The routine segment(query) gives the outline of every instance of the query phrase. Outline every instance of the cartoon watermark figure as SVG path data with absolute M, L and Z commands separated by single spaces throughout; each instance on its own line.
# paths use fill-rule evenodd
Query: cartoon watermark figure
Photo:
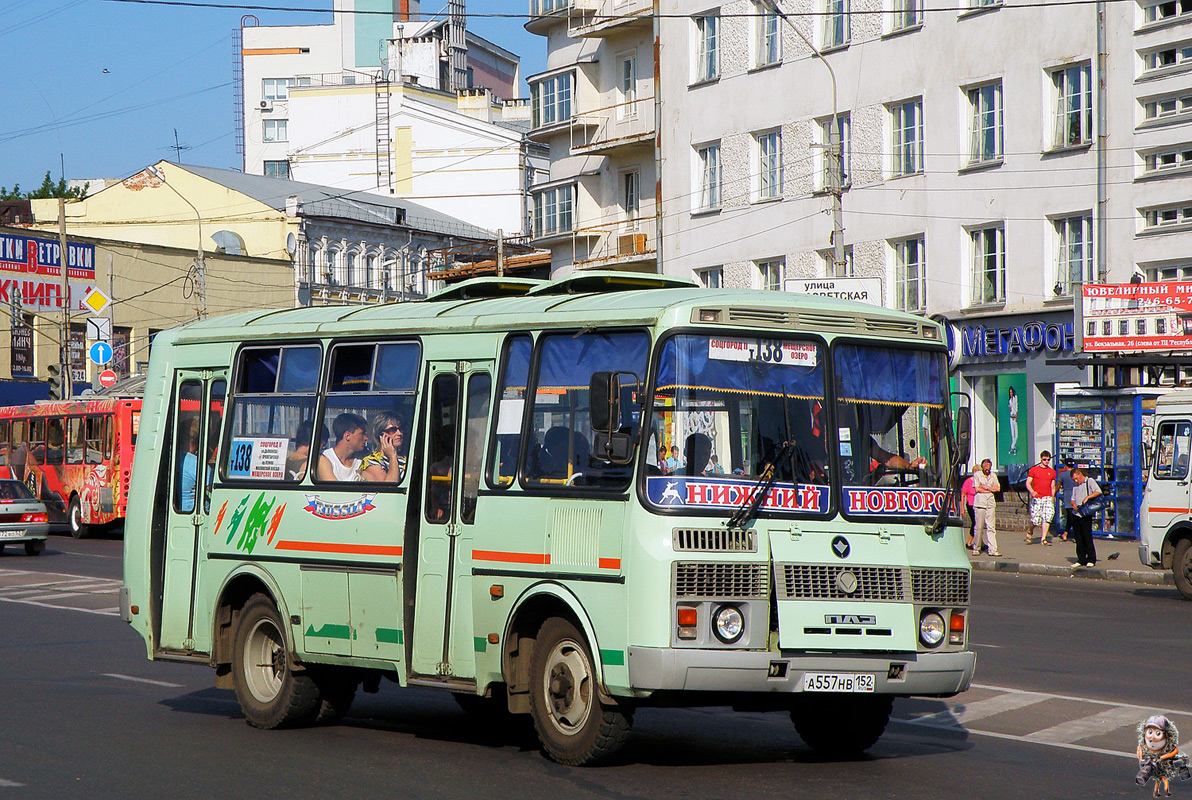
M 1167 797 L 1171 796 L 1170 779 L 1177 776 L 1183 781 L 1192 778 L 1188 756 L 1179 752 L 1178 745 L 1178 730 L 1166 716 L 1154 715 L 1138 725 L 1138 745 L 1139 771 L 1134 781 L 1141 787 L 1151 780 L 1155 782 L 1153 796 L 1159 798 L 1161 785 Z

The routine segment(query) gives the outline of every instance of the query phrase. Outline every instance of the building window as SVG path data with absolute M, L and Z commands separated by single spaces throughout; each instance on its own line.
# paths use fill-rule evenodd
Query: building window
M 1055 87 L 1056 107 L 1053 147 L 1059 148 L 1087 144 L 1092 142 L 1092 100 L 1091 67 L 1087 63 L 1054 71 L 1051 76 Z
M 268 119 L 263 121 L 263 142 L 284 142 L 288 141 L 288 120 L 282 119 Z
M 344 286 L 343 277 L 340 272 L 342 266 L 340 258 L 341 254 L 338 249 L 328 249 L 326 256 L 326 282 L 331 285 L 340 286 Z
M 622 208 L 624 219 L 632 223 L 636 222 L 640 208 L 640 172 L 636 170 L 622 173 Z
M 569 71 L 538 81 L 531 86 L 533 127 L 537 128 L 568 121 L 571 117 L 571 108 L 573 75 Z
M 320 252 L 317 246 L 311 245 L 307 251 L 308 255 L 307 268 L 308 283 L 315 284 L 326 282 L 321 274 L 319 270 L 319 260 Z
M 723 268 L 719 266 L 696 271 L 697 279 L 705 288 L 712 289 L 718 289 L 723 288 Z
M 782 58 L 782 45 L 780 23 L 780 18 L 777 12 L 767 5 L 762 3 L 755 3 L 756 25 L 755 56 L 755 66 L 762 67 L 779 63 Z
M 755 136 L 757 152 L 757 170 L 758 180 L 756 197 L 760 200 L 776 199 L 782 196 L 782 142 L 781 131 L 777 130 L 759 134 Z
M 719 15 L 704 15 L 693 18 L 696 28 L 696 60 L 694 74 L 695 82 L 711 81 L 718 78 L 720 66 L 719 51 Z
M 851 40 L 851 23 L 849 11 L 849 0 L 825 0 L 825 9 L 822 48 L 844 47 Z
M 263 174 L 266 176 L 290 179 L 290 166 L 288 160 L 266 160 L 263 165 L 264 169 Z
M 534 230 L 536 236 L 542 237 L 570 231 L 573 227 L 574 186 L 568 185 L 545 190 L 534 195 Z
M 1192 205 L 1172 205 L 1145 209 L 1141 210 L 1146 228 L 1159 228 L 1192 223 Z
M 1167 322 L 1165 318 L 1160 317 L 1156 319 L 1156 334 L 1163 335 L 1167 333 Z
M 891 31 L 894 32 L 913 28 L 922 25 L 922 13 L 921 0 L 894 0 L 892 14 Z
M 296 86 L 311 86 L 311 77 L 304 77 L 298 78 L 290 77 L 288 78 L 269 78 L 263 79 L 263 87 L 262 96 L 264 100 L 272 101 L 277 100 L 287 100 L 289 89 Z
M 973 256 L 973 304 L 998 303 L 1005 301 L 1005 274 L 1004 227 L 1000 226 L 977 229 L 970 232 Z
M 1163 0 L 1162 2 L 1152 3 L 1144 6 L 1144 19 L 1147 24 L 1159 22 L 1186 16 L 1192 14 L 1192 0 Z
M 700 188 L 698 210 L 711 210 L 721 207 L 722 169 L 720 157 L 720 144 L 716 143 L 703 146 L 697 149 Z
M 531 0 L 531 8 L 530 12 L 531 16 L 539 16 L 549 14 L 567 9 L 571 4 L 571 0 Z
M 1192 145 L 1184 144 L 1176 148 L 1147 153 L 1143 155 L 1146 172 L 1161 172 L 1169 170 L 1177 170 L 1183 168 L 1192 167 Z
M 1093 249 L 1092 218 L 1091 214 L 1086 214 L 1053 220 L 1058 248 L 1056 262 L 1056 285 L 1060 290 L 1058 294 L 1069 295 L 1074 293 L 1079 284 L 1093 282 Z
M 905 239 L 894 243 L 896 303 L 897 309 L 909 312 L 924 311 L 926 306 L 925 242 L 922 236 Z
M 1136 322 L 1136 335 L 1141 336 L 1145 336 L 1147 333 L 1147 319 L 1137 319 Z
M 1183 45 L 1155 50 L 1143 54 L 1144 67 L 1145 71 L 1151 71 L 1188 64 L 1192 59 L 1192 45 Z
M 916 174 L 923 171 L 923 123 L 922 100 L 917 99 L 896 105 L 891 108 L 893 151 L 892 174 L 896 176 Z
M 618 119 L 631 119 L 637 117 L 637 86 L 636 55 L 621 58 L 619 72 L 620 81 L 619 90 Z
M 853 257 L 853 250 L 852 246 L 845 246 L 844 251 L 844 260 L 838 264 L 835 262 L 835 250 L 820 251 L 820 255 L 823 265 L 823 273 L 825 277 L 834 278 L 848 278 L 855 277 L 855 273 Z
M 970 10 L 977 10 L 994 6 L 999 6 L 1002 4 L 1002 0 L 969 0 L 968 6 Z
M 781 291 L 782 287 L 785 259 L 778 258 L 756 262 L 760 289 L 775 291 Z
M 1153 120 L 1186 114 L 1192 111 L 1192 95 L 1170 97 L 1143 101 L 1144 113 L 1146 120 Z
M 1192 281 L 1192 262 L 1176 262 L 1144 267 L 1147 282 L 1178 281 Z
M 849 113 L 841 113 L 837 115 L 835 128 L 840 146 L 840 166 L 838 185 L 843 189 L 848 188 L 851 172 L 851 122 Z M 820 152 L 817 157 L 821 162 L 821 168 L 818 172 L 821 180 L 820 190 L 830 190 L 833 185 L 834 165 L 829 150 L 833 122 L 831 117 L 819 120 Z
M 967 89 L 967 95 L 971 110 L 971 135 L 970 164 L 1001 160 L 1003 153 L 1002 84 L 997 82 Z

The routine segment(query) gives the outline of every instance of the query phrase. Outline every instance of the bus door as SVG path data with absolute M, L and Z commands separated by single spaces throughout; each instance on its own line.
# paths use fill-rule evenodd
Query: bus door
M 1156 444 L 1153 463 L 1144 496 L 1147 530 L 1142 532 L 1145 541 L 1151 542 L 1151 551 L 1159 551 L 1168 529 L 1176 522 L 1188 518 L 1192 504 L 1190 493 L 1190 482 L 1192 475 L 1189 462 L 1192 455 L 1192 421 L 1185 418 L 1164 418 L 1155 425 Z
M 166 649 L 189 650 L 194 646 L 194 604 L 200 532 L 211 513 L 210 496 L 216 461 L 215 456 L 227 389 L 226 372 L 213 370 L 178 370 L 175 375 L 171 438 L 171 463 L 169 471 L 169 496 L 165 540 L 162 613 L 159 646 Z
M 475 676 L 475 648 L 473 636 L 471 584 L 471 555 L 478 493 L 491 396 L 492 362 L 430 362 L 428 379 L 429 395 L 422 464 L 422 510 L 418 545 L 411 671 L 418 674 L 471 678 Z

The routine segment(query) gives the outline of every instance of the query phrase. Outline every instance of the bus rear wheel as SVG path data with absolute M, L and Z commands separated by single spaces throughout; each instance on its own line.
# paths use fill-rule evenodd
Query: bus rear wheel
M 76 495 L 71 497 L 68 509 L 68 518 L 70 530 L 72 537 L 76 539 L 87 538 L 91 532 L 91 526 L 83 522 L 79 497 Z
M 1192 538 L 1184 538 L 1175 547 L 1172 566 L 1175 583 L 1180 594 L 1186 600 L 1192 600 Z
M 249 599 L 241 612 L 237 623 L 233 655 L 233 681 L 235 693 L 247 722 L 254 727 L 269 729 L 298 726 L 312 722 L 320 709 L 320 692 L 313 678 L 305 673 L 296 673 L 291 667 L 280 614 L 272 600 L 260 593 Z
M 572 766 L 586 765 L 608 759 L 625 744 L 632 722 L 632 710 L 621 706 L 606 705 L 599 700 L 598 679 L 590 650 L 581 633 L 567 620 L 552 617 L 544 623 L 538 634 L 531 664 L 530 705 L 535 728 L 546 755 L 557 762 Z
M 797 698 L 797 702 L 789 714 L 800 738 L 811 748 L 822 753 L 849 756 L 858 755 L 873 746 L 882 735 L 888 723 L 894 697 L 887 695 L 830 694 L 806 693 Z

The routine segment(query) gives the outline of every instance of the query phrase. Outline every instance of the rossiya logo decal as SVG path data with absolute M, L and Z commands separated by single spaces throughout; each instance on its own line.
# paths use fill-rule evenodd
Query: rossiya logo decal
M 303 509 L 319 519 L 336 520 L 344 520 L 358 517 L 376 508 L 371 501 L 376 497 L 375 493 L 362 495 L 359 499 L 350 502 L 338 503 L 331 503 L 324 501 L 317 495 L 306 495 L 307 504 Z

